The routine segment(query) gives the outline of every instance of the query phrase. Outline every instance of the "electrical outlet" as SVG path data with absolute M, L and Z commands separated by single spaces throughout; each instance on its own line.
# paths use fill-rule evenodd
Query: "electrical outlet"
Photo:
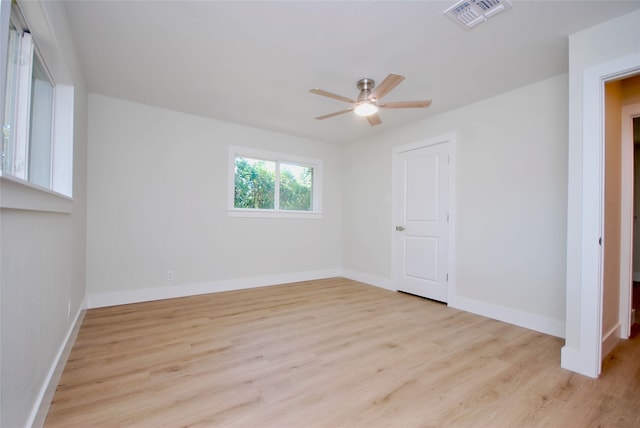
M 175 278 L 175 271 L 173 270 L 169 270 L 167 274 L 167 280 L 169 281 L 173 281 Z

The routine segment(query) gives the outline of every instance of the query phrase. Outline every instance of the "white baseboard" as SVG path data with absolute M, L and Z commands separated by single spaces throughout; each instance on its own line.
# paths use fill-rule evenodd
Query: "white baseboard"
M 597 368 L 593 364 L 593 356 L 585 354 L 576 349 L 565 346 L 561 348 L 561 367 L 568 370 L 593 378 L 597 378 L 599 374 Z
M 254 277 L 198 283 L 183 284 L 152 288 L 119 291 L 107 293 L 99 293 L 89 294 L 87 308 L 95 308 L 142 302 L 159 300 L 205 294 L 282 284 L 335 277 L 340 276 L 340 269 L 328 269 L 330 270 L 302 272 L 258 277 Z
M 565 334 L 565 321 L 558 320 L 524 312 L 513 309 L 484 302 L 457 296 L 449 296 L 449 300 L 448 305 L 451 307 L 515 325 L 558 337 L 564 338 Z
M 52 363 L 35 402 L 33 406 L 26 426 L 33 428 L 39 428 L 43 426 L 47 416 L 50 405 L 54 395 L 67 360 L 72 348 L 86 312 L 86 297 L 78 310 L 60 347 Z
M 602 358 L 606 357 L 615 347 L 621 340 L 621 324 L 619 323 L 611 329 L 605 334 L 603 335 L 602 344 Z
M 88 295 L 87 309 L 189 296 L 283 284 L 304 281 L 336 277 L 340 276 L 384 289 L 396 291 L 390 279 L 344 268 L 267 276 L 215 281 L 202 283 L 183 284 L 152 288 L 119 291 L 107 293 L 96 293 Z M 451 307 L 530 329 L 559 337 L 564 337 L 565 323 L 561 320 L 552 319 L 488 303 L 456 296 L 450 296 L 448 303 Z
M 490 318 L 558 337 L 564 338 L 565 334 L 565 322 L 561 320 L 552 319 L 516 310 L 471 299 L 463 298 L 456 296 L 450 296 L 448 306 Z M 396 291 L 390 279 L 342 268 L 341 276 L 350 279 L 389 290 Z
M 633 272 L 632 276 L 632 280 L 635 282 L 640 282 L 640 272 Z
M 392 286 L 392 282 L 390 279 L 378 276 L 360 272 L 342 268 L 340 277 L 341 276 L 345 278 L 382 288 L 393 291 L 396 291 L 396 288 Z

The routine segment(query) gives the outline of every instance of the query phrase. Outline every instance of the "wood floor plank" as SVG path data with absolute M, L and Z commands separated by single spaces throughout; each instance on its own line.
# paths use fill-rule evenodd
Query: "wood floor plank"
M 622 343 L 606 360 L 601 379 L 592 380 L 559 368 L 560 339 L 467 313 L 425 299 L 372 287 L 342 278 L 331 279 L 88 310 L 50 407 L 45 427 L 368 427 L 567 427 L 590 426 L 634 427 L 640 424 L 640 340 L 636 337 Z

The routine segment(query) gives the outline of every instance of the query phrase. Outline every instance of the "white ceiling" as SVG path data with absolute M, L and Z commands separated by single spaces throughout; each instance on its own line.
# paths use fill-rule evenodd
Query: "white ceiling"
M 324 141 L 342 143 L 384 132 L 408 123 L 566 72 L 568 68 L 568 35 L 606 20 L 640 8 L 640 1 L 512 1 L 512 8 L 469 31 L 463 30 L 441 13 L 455 1 L 286 1 L 74 1 L 66 2 L 71 27 L 88 88 L 91 92 L 227 121 Z M 433 99 L 429 109 L 386 110 L 379 113 L 383 124 L 370 128 L 366 119 L 348 114 L 317 122 L 314 117 L 344 109 L 344 103 L 309 93 L 315 87 L 349 97 L 357 96 L 356 80 L 367 76 L 379 82 L 389 73 L 403 74 L 407 79 L 386 97 L 385 101 Z

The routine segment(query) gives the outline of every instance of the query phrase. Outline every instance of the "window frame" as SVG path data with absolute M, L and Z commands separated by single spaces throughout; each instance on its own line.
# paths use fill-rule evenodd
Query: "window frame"
M 17 4 L 13 2 L 2 2 L 0 9 L 2 20 L 0 27 L 2 44 L 0 61 L 2 90 L 2 104 L 0 108 L 0 116 L 4 125 L 5 98 L 7 93 L 5 86 L 8 57 L 7 46 L 11 22 L 19 32 L 30 34 L 33 52 L 33 56 L 37 56 L 53 87 L 53 101 L 51 123 L 49 166 L 50 165 L 48 185 L 44 186 L 32 180 L 27 170 L 19 174 L 7 169 L 0 168 L 0 185 L 12 189 L 9 193 L 18 195 L 20 188 L 24 196 L 17 199 L 4 196 L 0 199 L 0 207 L 19 207 L 24 205 L 24 209 L 37 209 L 35 207 L 46 207 L 45 201 L 50 201 L 52 195 L 67 201 L 73 201 L 73 179 L 74 111 L 74 88 L 72 79 L 63 56 L 63 50 L 47 24 L 46 11 L 41 2 L 29 2 Z M 26 162 L 32 161 L 27 157 Z
M 230 146 L 228 162 L 228 191 L 227 212 L 229 217 L 251 217 L 274 218 L 298 218 L 317 219 L 322 217 L 322 160 L 296 156 L 257 149 L 235 146 Z M 280 163 L 313 168 L 312 191 L 311 201 L 312 209 L 308 211 L 304 210 L 269 209 L 245 208 L 235 208 L 235 163 L 236 157 L 244 157 L 257 160 L 262 160 L 276 163 L 276 174 L 280 174 Z M 279 179 L 278 177 L 274 191 L 275 201 L 279 201 Z

